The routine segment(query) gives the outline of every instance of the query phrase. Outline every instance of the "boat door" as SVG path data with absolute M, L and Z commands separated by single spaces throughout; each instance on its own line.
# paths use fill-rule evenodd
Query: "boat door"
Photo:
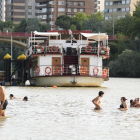
M 61 66 L 61 57 L 52 57 L 52 75 L 61 75 L 61 73 L 59 71 L 59 66 Z
M 81 58 L 81 62 L 80 75 L 89 75 L 89 58 Z

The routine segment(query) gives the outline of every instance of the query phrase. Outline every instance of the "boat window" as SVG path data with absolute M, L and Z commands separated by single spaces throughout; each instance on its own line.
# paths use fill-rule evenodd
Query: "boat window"
M 71 40 L 67 40 L 66 43 L 71 43 Z M 77 43 L 77 41 L 73 40 L 72 39 L 72 43 Z

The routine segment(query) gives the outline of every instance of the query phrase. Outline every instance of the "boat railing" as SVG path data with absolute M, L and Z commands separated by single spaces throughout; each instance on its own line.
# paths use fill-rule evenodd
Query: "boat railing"
M 32 45 L 32 47 L 31 47 L 27 50 L 26 51 L 26 56 L 29 56 L 33 54 L 46 54 L 44 55 L 51 54 L 62 54 L 62 45 L 58 44 L 60 45 L 50 46 L 36 45 Z
M 108 55 L 108 52 L 106 47 L 102 46 L 101 45 L 98 50 L 98 47 L 85 46 L 87 47 L 83 47 L 79 48 L 82 50 L 80 50 L 80 54 L 98 54 L 99 52 L 99 55 Z
M 109 78 L 109 68 L 107 67 L 98 66 L 90 65 L 40 65 L 42 66 L 38 66 L 31 69 L 30 74 L 31 77 L 46 76 L 67 76 L 65 75 L 72 76 L 76 75 L 83 76 L 89 76 L 100 77 Z

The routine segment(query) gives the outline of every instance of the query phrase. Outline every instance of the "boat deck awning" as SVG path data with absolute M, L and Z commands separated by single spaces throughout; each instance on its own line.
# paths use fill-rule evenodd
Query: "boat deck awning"
M 35 31 L 33 32 L 35 35 L 46 36 L 58 36 L 61 35 L 57 32 L 39 32 Z
M 94 33 L 82 33 L 80 34 L 89 39 L 92 39 L 96 41 L 103 41 L 108 39 L 108 35 L 107 35 L 104 33 L 98 33 L 100 34 Z

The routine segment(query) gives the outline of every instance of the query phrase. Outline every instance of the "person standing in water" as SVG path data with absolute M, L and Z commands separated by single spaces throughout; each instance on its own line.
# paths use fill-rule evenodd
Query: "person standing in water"
M 0 116 L 5 116 L 5 111 L 8 104 L 8 101 L 6 99 L 6 93 L 4 89 L 2 89 L 4 88 L 0 86 L 0 104 L 1 102 L 0 107 Z
M 101 98 L 103 97 L 104 93 L 103 91 L 99 91 L 99 96 L 98 96 L 92 100 L 92 101 L 95 106 L 94 110 L 101 110 Z
M 140 105 L 139 98 L 135 98 L 134 103 L 135 101 L 135 107 L 140 107 Z
M 126 102 L 127 99 L 125 97 L 121 97 L 121 103 L 120 108 L 117 108 L 122 111 L 128 110 L 128 108 Z

